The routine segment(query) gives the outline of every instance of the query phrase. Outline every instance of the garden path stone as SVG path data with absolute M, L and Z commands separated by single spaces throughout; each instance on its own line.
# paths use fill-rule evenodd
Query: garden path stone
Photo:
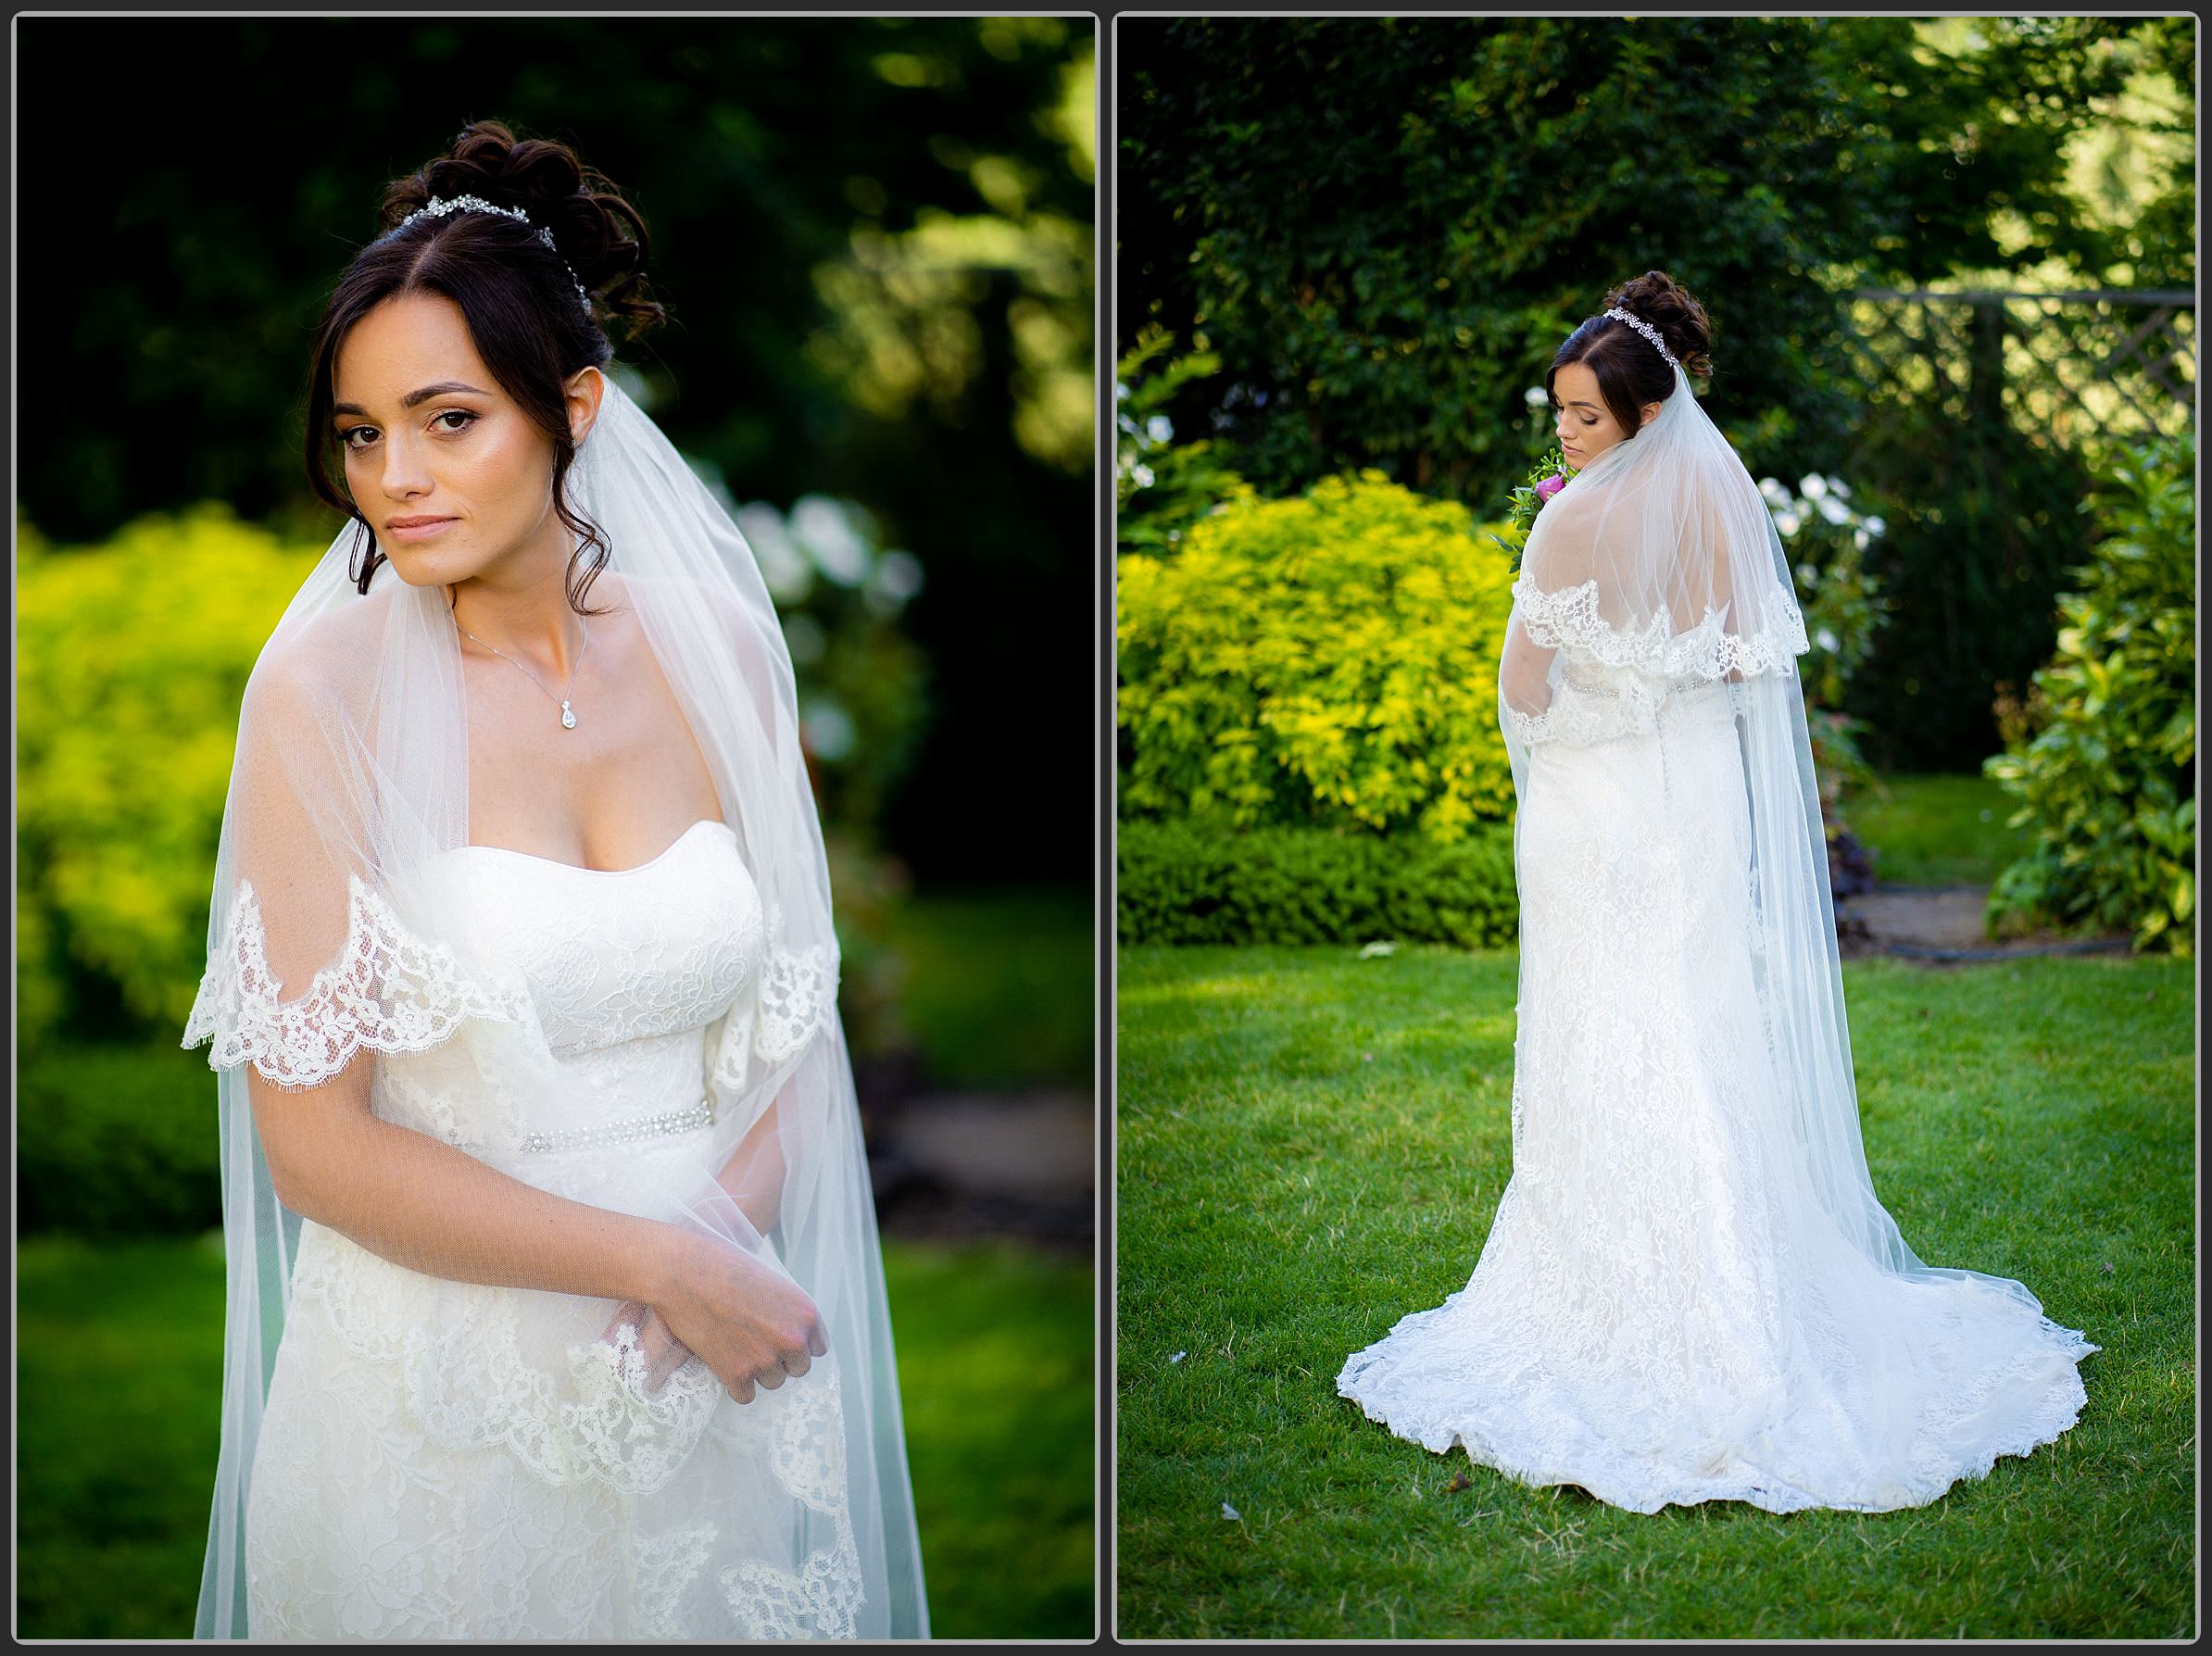
M 1089 1095 L 1070 1090 L 1038 1089 L 1023 1091 L 916 1094 L 886 1111 L 870 1156 L 880 1224 L 899 1236 L 942 1238 L 1001 1235 L 1087 1248 L 1093 1234 L 1097 1134 Z
M 2083 937 L 2040 930 L 2015 938 L 1992 939 L 1983 930 L 1983 914 L 1990 887 L 1984 884 L 1929 886 L 1884 884 L 1869 892 L 1836 898 L 1834 906 L 1841 951 L 1847 958 L 1879 954 L 1941 963 L 1974 963 L 2038 956 L 2129 952 L 2131 939 L 2125 932 Z

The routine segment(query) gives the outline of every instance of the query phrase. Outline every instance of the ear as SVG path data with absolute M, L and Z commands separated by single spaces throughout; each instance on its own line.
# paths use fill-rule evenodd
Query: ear
M 1656 418 L 1662 409 L 1664 404 L 1657 402 L 1643 404 L 1640 410 L 1640 429 Z
M 563 391 L 572 442 L 580 445 L 595 424 L 606 387 L 606 381 L 601 370 L 596 368 L 585 368 L 571 378 Z

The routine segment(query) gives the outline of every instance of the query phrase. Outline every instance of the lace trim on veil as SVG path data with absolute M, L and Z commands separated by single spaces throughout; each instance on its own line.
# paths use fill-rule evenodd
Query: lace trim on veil
M 1685 632 L 1675 633 L 1670 610 L 1663 603 L 1641 630 L 1618 630 L 1602 619 L 1598 610 L 1599 583 L 1595 579 L 1552 592 L 1541 590 L 1525 568 L 1511 588 L 1515 608 L 1531 640 L 1542 647 L 1562 648 L 1610 667 L 1630 669 L 1665 677 L 1718 679 L 1732 672 L 1743 677 L 1793 672 L 1795 657 L 1811 648 L 1800 610 L 1794 602 L 1769 606 L 1766 624 L 1749 634 L 1722 631 L 1722 613 L 1709 608 L 1702 623 Z
M 333 1079 L 362 1048 L 386 1053 L 425 1051 L 441 1045 L 471 1016 L 514 1022 L 529 1015 L 525 993 L 489 990 L 467 974 L 449 947 L 420 938 L 407 927 L 387 901 L 356 876 L 348 876 L 348 927 L 336 960 L 316 973 L 306 995 L 289 1002 L 279 999 L 280 983 L 268 963 L 266 929 L 252 884 L 241 879 L 231 916 L 229 947 L 212 959 L 200 985 L 181 1045 L 187 1048 L 210 1040 L 209 1067 L 221 1071 L 249 1061 L 269 1080 L 283 1087 L 308 1087 Z
M 742 1088 L 752 1059 L 773 1068 L 794 1060 L 836 1016 L 837 971 L 828 947 L 817 945 L 795 950 L 783 947 L 781 923 L 771 922 L 771 937 L 757 981 L 742 992 L 712 1038 L 710 1082 L 732 1093 Z

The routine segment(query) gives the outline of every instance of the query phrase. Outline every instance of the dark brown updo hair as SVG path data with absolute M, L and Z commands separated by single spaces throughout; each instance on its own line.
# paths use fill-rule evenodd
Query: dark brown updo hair
M 664 318 L 645 279 L 650 242 L 643 220 L 609 179 L 585 168 L 568 144 L 519 138 L 500 121 L 482 120 L 465 127 L 450 151 L 385 187 L 380 211 L 383 232 L 358 254 L 333 291 L 313 341 L 305 438 L 308 481 L 317 497 L 355 520 L 357 534 L 349 572 L 363 595 L 383 558 L 373 528 L 330 468 L 337 439 L 332 426 L 335 356 L 353 325 L 384 300 L 407 293 L 438 294 L 459 305 L 475 347 L 499 385 L 552 440 L 554 511 L 581 543 L 569 566 L 571 607 L 586 615 L 585 595 L 608 560 L 609 549 L 599 528 L 571 507 L 563 485 L 577 449 L 569 429 L 563 387 L 586 366 L 606 370 L 614 355 L 605 324 L 620 318 L 632 340 Z M 434 197 L 449 201 L 463 194 L 527 214 L 528 224 L 500 213 L 465 209 L 402 222 Z M 577 283 L 592 296 L 589 306 L 578 298 Z M 538 236 L 540 227 L 551 232 L 550 249 Z
M 1673 370 L 1647 338 L 1623 321 L 1600 313 L 1580 324 L 1559 349 L 1544 382 L 1553 408 L 1558 406 L 1552 382 L 1560 367 L 1581 361 L 1595 374 L 1605 407 L 1630 439 L 1642 424 L 1640 409 L 1646 404 L 1665 401 L 1674 388 Z M 1656 328 L 1687 375 L 1695 378 L 1710 375 L 1710 326 L 1703 306 L 1662 270 L 1652 270 L 1609 291 L 1603 309 L 1623 308 Z

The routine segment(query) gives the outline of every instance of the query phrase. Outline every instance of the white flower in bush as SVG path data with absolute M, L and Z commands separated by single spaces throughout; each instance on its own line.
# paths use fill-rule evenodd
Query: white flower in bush
M 788 531 L 795 541 L 810 554 L 820 571 L 839 585 L 855 586 L 867 576 L 871 560 L 869 548 L 852 521 L 846 503 L 821 494 L 807 494 L 795 502 L 787 519 Z

